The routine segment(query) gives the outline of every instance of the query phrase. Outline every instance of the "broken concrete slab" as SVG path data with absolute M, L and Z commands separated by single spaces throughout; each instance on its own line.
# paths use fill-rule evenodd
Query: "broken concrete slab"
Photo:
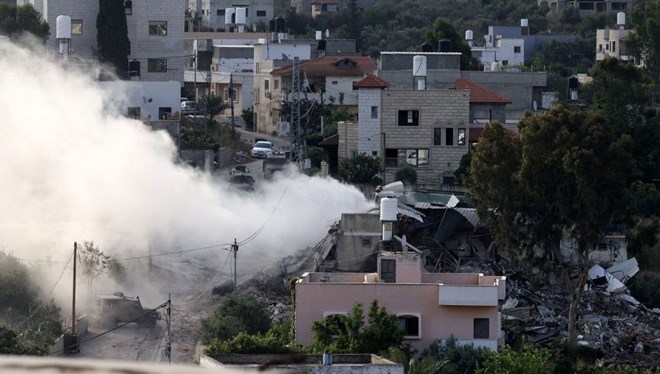
M 620 281 L 607 272 L 604 268 L 599 265 L 594 265 L 588 270 L 589 279 L 593 281 L 594 285 L 597 285 L 607 283 L 606 291 L 611 293 L 626 290 L 626 286 Z
M 622 282 L 626 282 L 626 281 L 634 276 L 638 273 L 640 269 L 637 261 L 635 257 L 623 262 L 612 266 L 605 270 L 615 278 Z

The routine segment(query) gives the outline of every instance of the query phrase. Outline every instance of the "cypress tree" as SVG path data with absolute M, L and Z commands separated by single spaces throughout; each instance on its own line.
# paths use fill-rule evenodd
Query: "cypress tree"
M 115 69 L 119 77 L 125 77 L 128 69 L 128 57 L 130 45 L 128 37 L 127 24 L 123 0 L 99 0 L 99 12 L 97 18 L 97 38 L 98 50 L 102 57 L 104 62 L 111 64 Z

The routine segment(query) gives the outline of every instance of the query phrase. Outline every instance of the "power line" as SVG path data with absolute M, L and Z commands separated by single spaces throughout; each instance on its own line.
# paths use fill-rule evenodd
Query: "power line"
M 287 183 L 276 205 L 271 213 L 261 226 L 252 234 L 245 239 L 240 242 L 236 243 L 239 245 L 244 245 L 255 239 L 260 233 L 264 230 L 267 223 L 274 214 L 279 206 L 282 200 L 288 189 L 289 185 L 288 183 Z
M 113 258 L 114 260 L 119 261 L 125 261 L 139 259 L 157 257 L 165 256 L 169 255 L 185 253 L 202 250 L 231 245 L 231 243 L 225 243 L 221 244 L 218 244 L 202 247 L 173 251 L 146 255 L 121 258 Z M 227 250 L 227 248 L 221 248 Z
M 43 299 L 37 308 L 24 320 L 18 324 L 13 327 L 17 328 L 21 326 L 31 319 L 31 318 L 35 316 L 37 312 L 41 309 L 45 302 L 45 300 L 49 299 L 53 292 L 55 288 L 56 288 L 60 281 L 73 256 L 73 252 L 70 256 L 58 278 L 54 285 L 51 289 L 47 296 Z

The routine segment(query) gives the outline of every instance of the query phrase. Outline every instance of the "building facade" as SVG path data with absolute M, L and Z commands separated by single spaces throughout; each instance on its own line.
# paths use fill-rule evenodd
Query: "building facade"
M 312 339 L 311 325 L 315 321 L 330 316 L 347 314 L 358 301 L 366 308 L 374 299 L 390 313 L 397 315 L 405 334 L 404 339 L 420 352 L 438 340 L 442 341 L 454 336 L 460 344 L 472 344 L 476 347 L 485 347 L 495 350 L 503 344 L 499 301 L 504 299 L 506 278 L 502 276 L 486 276 L 476 273 L 427 273 L 423 271 L 422 258 L 417 252 L 383 252 L 377 258 L 377 273 L 305 273 L 295 286 L 295 334 L 296 342 L 305 346 L 310 344 Z
M 607 29 L 597 29 L 596 34 L 596 61 L 601 61 L 607 58 L 614 58 L 625 61 L 632 61 L 637 65 L 640 63 L 628 52 L 627 41 L 628 37 L 634 32 L 633 30 L 619 29 Z
M 252 31 L 256 28 L 260 28 L 264 32 L 269 22 L 274 16 L 274 0 L 246 0 L 237 2 L 230 0 L 189 0 L 188 8 L 197 21 L 194 31 L 237 31 L 239 29 L 235 11 L 227 10 L 233 8 L 245 8 L 245 22 L 241 22 L 241 26 L 246 30 Z
M 128 59 L 139 62 L 139 79 L 150 81 L 174 81 L 183 82 L 183 70 L 186 59 L 182 54 L 184 49 L 183 38 L 185 2 L 177 0 L 146 0 L 142 1 L 124 1 L 130 50 Z M 52 29 L 47 44 L 49 50 L 57 51 L 56 30 L 56 20 L 59 15 L 67 15 L 71 17 L 71 51 L 85 60 L 95 60 L 99 58 L 97 44 L 97 28 L 96 23 L 99 10 L 99 1 L 55 0 L 44 0 L 40 3 L 35 1 L 35 8 L 40 11 Z

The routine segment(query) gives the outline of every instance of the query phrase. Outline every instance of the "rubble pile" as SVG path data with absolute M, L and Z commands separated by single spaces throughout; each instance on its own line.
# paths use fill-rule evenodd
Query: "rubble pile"
M 590 271 L 590 277 L 579 304 L 577 325 L 579 345 L 591 347 L 602 352 L 603 358 L 598 362 L 602 365 L 613 365 L 629 364 L 642 368 L 656 368 L 660 363 L 660 310 L 647 308 L 633 297 L 623 283 L 599 266 L 595 265 Z M 568 326 L 568 294 L 563 285 L 552 284 L 537 291 L 530 291 L 530 282 L 518 273 L 514 273 L 507 276 L 507 298 L 502 307 L 503 329 L 506 333 L 507 343 L 513 343 L 523 335 L 530 342 L 548 346 L 566 342 Z

